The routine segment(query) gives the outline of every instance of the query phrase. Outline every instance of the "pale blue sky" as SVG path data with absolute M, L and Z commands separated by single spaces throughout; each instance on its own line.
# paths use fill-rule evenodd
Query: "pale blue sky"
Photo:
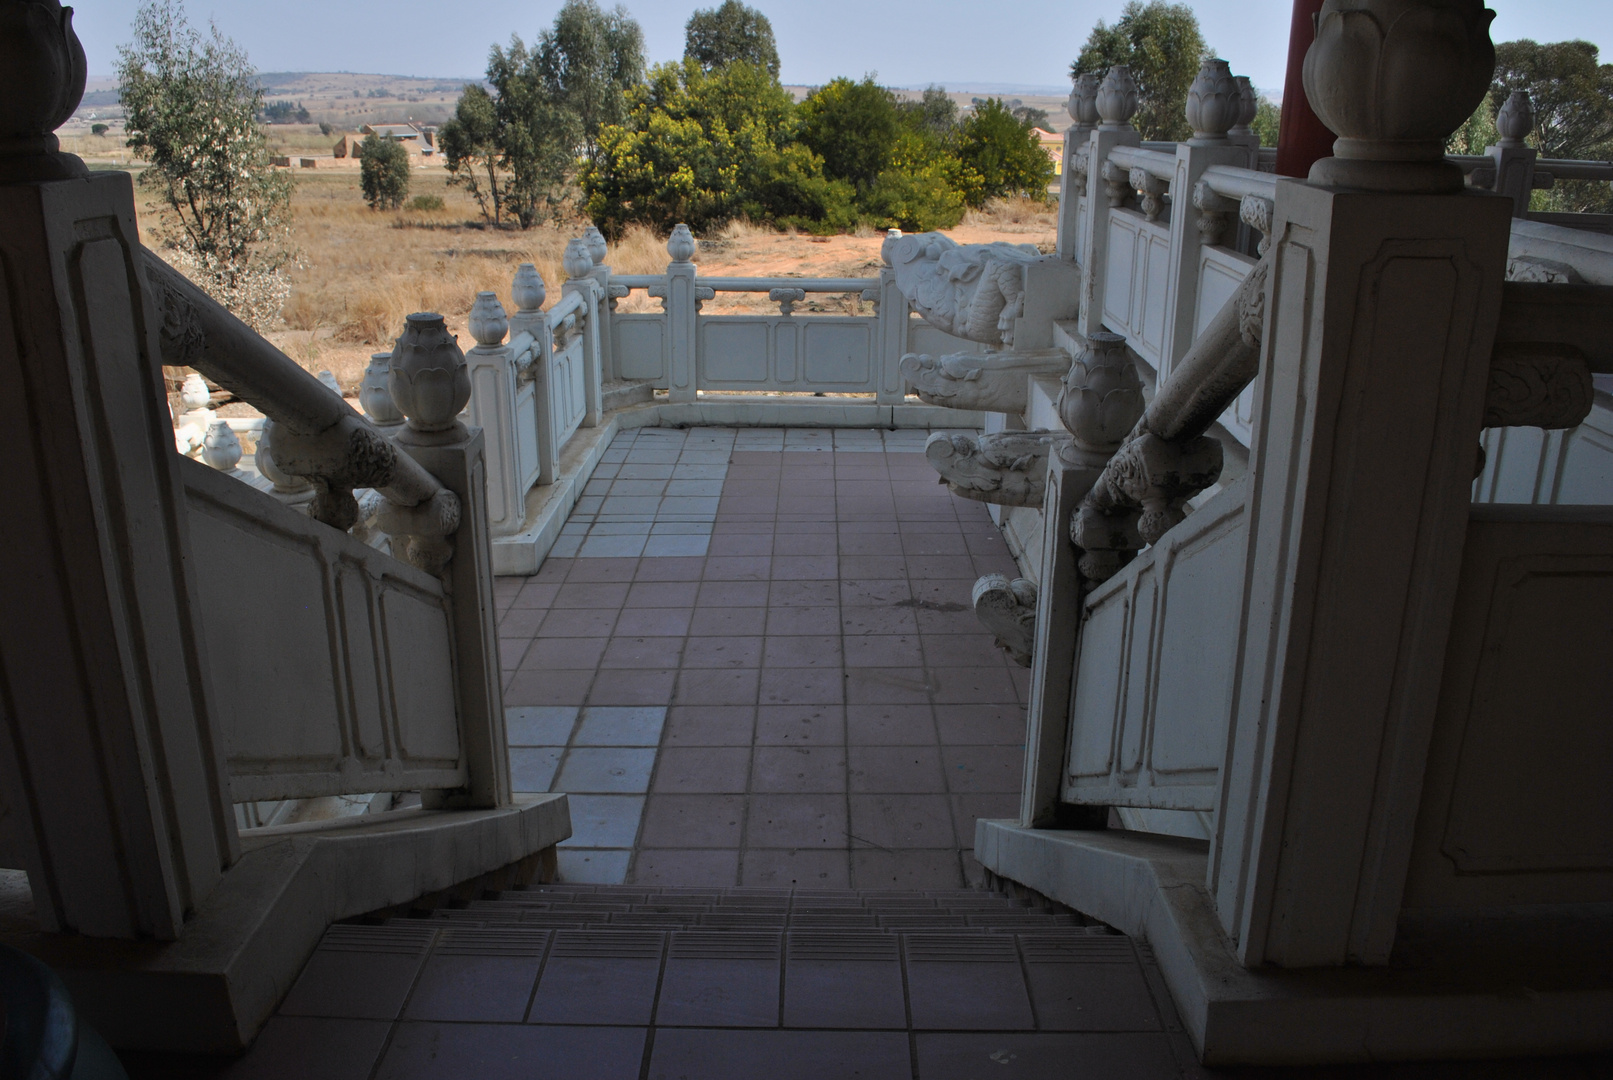
M 839 75 L 859 76 L 873 70 L 888 86 L 942 82 L 959 87 L 973 83 L 1066 84 L 1066 70 L 1096 20 L 1114 21 L 1125 0 L 1029 0 L 1000 4 L 946 0 L 750 0 L 773 21 L 785 83 L 817 85 Z M 204 25 L 209 18 L 246 48 L 255 66 L 264 71 L 351 71 L 438 77 L 467 77 L 482 73 L 489 46 L 519 32 L 528 41 L 552 20 L 560 0 L 274 0 L 186 0 L 192 21 Z M 1211 47 L 1262 88 L 1281 88 L 1291 0 L 1198 0 L 1192 3 Z M 1580 37 L 1598 44 L 1607 62 L 1613 55 L 1613 3 L 1608 0 L 1490 0 L 1497 15 L 1491 34 L 1498 41 L 1528 36 L 1543 41 Z M 139 0 L 76 0 L 74 22 L 85 45 L 92 75 L 110 74 Z M 695 8 L 714 7 L 719 0 L 640 0 L 627 6 L 644 29 L 651 62 L 681 56 L 684 23 Z

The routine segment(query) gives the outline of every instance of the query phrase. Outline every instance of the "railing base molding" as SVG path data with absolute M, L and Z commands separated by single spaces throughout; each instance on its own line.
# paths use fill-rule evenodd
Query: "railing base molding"
M 563 794 L 519 796 L 515 805 L 497 809 L 461 811 L 408 810 L 243 832 L 243 855 L 187 921 L 182 938 L 170 943 L 117 941 L 41 933 L 33 925 L 26 875 L 6 872 L 0 940 L 29 952 L 55 969 L 67 984 L 80 1013 L 116 1048 L 193 1054 L 229 1054 L 246 1047 L 293 984 L 331 922 L 402 905 L 504 871 L 532 873 L 545 864 L 543 853 L 571 834 L 568 802 Z
M 1247 969 L 1237 962 L 1204 887 L 1208 845 L 1202 841 L 1122 831 L 1062 831 L 1024 828 L 1013 820 L 979 820 L 974 855 L 990 871 L 1149 943 L 1187 1032 L 1205 1065 L 1264 1065 L 1556 1055 L 1604 1051 L 1609 1047 L 1606 1019 L 1613 1007 L 1613 990 L 1604 979 L 1584 979 L 1583 955 L 1574 932 L 1547 934 L 1519 908 L 1520 921 L 1447 917 L 1442 920 L 1402 920 L 1401 935 L 1416 966 Z M 1572 914 L 1555 908 L 1559 920 Z
M 801 427 L 878 429 L 983 428 L 986 414 L 915 403 L 884 405 L 873 401 L 838 398 L 783 400 L 773 397 L 726 395 L 704 396 L 692 402 L 670 403 L 663 398 L 607 412 L 598 427 L 581 427 L 562 449 L 553 484 L 535 486 L 527 493 L 524 517 L 520 529 L 512 535 L 492 537 L 493 566 L 495 575 L 531 575 L 537 572 L 616 433 L 639 427 Z

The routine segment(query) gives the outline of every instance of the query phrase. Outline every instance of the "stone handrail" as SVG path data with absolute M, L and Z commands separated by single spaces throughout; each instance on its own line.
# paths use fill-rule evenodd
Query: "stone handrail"
M 276 469 L 312 481 L 316 489 L 309 516 L 345 531 L 360 519 L 354 489 L 372 488 L 382 492 L 394 509 L 381 517 L 384 531 L 418 537 L 445 537 L 458 527 L 460 509 L 457 497 L 328 388 L 149 250 L 142 249 L 142 271 L 163 318 L 159 337 L 165 365 L 194 368 L 265 414 L 273 422 L 267 433 Z M 410 561 L 438 574 L 449 554 L 433 544 L 410 544 Z
M 1174 151 L 1174 144 L 1158 144 L 1173 147 L 1170 151 L 1149 149 L 1135 146 L 1118 146 L 1111 150 L 1107 159 L 1118 167 L 1128 170 L 1139 168 L 1151 175 L 1167 182 L 1175 177 L 1176 158 Z

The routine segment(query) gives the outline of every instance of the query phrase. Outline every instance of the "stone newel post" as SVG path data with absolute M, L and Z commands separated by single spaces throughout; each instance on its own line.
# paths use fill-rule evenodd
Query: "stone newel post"
M 1082 267 L 1100 267 L 1106 265 L 1109 233 L 1108 222 L 1109 208 L 1123 202 L 1126 180 L 1116 176 L 1107 156 L 1115 147 L 1141 145 L 1141 136 L 1129 122 L 1139 106 L 1136 84 L 1127 69 L 1118 65 L 1110 70 L 1099 86 L 1094 104 L 1101 122 L 1089 138 L 1090 156 L 1086 180 L 1085 225 L 1082 231 L 1082 251 L 1079 261 Z M 1085 273 L 1083 279 L 1078 325 L 1081 333 L 1088 336 L 1103 329 L 1104 274 Z
M 562 286 L 563 295 L 579 294 L 583 302 L 583 312 L 578 316 L 576 333 L 580 336 L 583 346 L 585 409 L 582 425 L 589 427 L 599 426 L 602 415 L 602 384 L 604 369 L 599 313 L 609 287 L 601 288 L 595 273 L 594 248 L 585 237 L 569 241 L 562 262 L 568 279 Z M 603 253 L 603 237 L 599 236 L 601 258 Z
M 693 261 L 696 245 L 688 226 L 680 223 L 674 227 L 667 244 L 667 250 L 671 260 L 666 270 L 667 280 L 665 306 L 667 315 L 670 365 L 669 376 L 669 402 L 693 402 L 697 398 L 696 365 L 698 303 L 696 281 L 697 270 Z
M 1482 97 L 1494 57 L 1486 31 L 1492 15 L 1475 0 L 1325 0 L 1305 69 L 1307 91 L 1318 114 L 1339 135 L 1335 155 L 1314 165 L 1308 182 L 1279 179 L 1271 232 L 1272 257 L 1249 468 L 1247 557 L 1238 681 L 1209 883 L 1222 922 L 1245 965 L 1311 966 L 1386 963 L 1395 939 L 1467 527 L 1475 448 L 1480 432 L 1510 232 L 1510 200 L 1461 190 L 1461 173 L 1442 158 L 1445 141 Z
M 485 446 L 482 429 L 464 425 L 458 416 L 472 395 L 466 359 L 436 313 L 410 314 L 407 326 L 392 354 L 391 385 L 394 398 L 407 418 L 407 427 L 394 438 L 395 445 L 417 461 L 460 501 L 457 526 L 446 541 L 418 534 L 406 535 L 410 561 L 420 565 L 435 555 L 448 561 L 440 571 L 449 586 L 456 679 L 455 694 L 462 750 L 467 766 L 467 787 L 461 791 L 428 793 L 431 804 L 440 806 L 487 807 L 508 805 L 511 799 L 489 533 Z M 409 510 L 396 508 L 382 515 L 381 528 L 391 534 L 408 533 Z M 483 335 L 492 339 L 504 312 L 493 313 L 492 305 L 483 302 L 479 321 Z
M 0 681 L 6 688 L 0 755 L 0 796 L 19 863 L 27 870 L 34 914 L 45 931 L 105 938 L 173 941 L 240 853 L 227 777 L 215 728 L 213 691 L 201 653 L 201 622 L 182 479 L 168 403 L 161 377 L 160 320 L 146 293 L 130 176 L 122 172 L 88 175 L 79 159 L 59 152 L 54 130 L 72 114 L 84 93 L 85 61 L 67 10 L 54 0 L 0 3 L 0 220 L 6 257 L 0 260 L 0 465 L 8 481 L 7 572 L 0 576 Z

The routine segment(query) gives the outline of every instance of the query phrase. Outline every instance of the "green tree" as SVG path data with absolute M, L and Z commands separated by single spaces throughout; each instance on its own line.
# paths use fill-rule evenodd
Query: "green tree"
M 888 164 L 869 188 L 859 194 L 860 217 L 877 228 L 898 228 L 908 231 L 922 232 L 953 227 L 960 222 L 972 193 L 979 189 L 978 177 L 938 140 L 909 130 L 899 133 L 892 147 Z
M 449 175 L 448 184 L 464 187 L 476 201 L 484 219 L 496 225 L 501 225 L 505 178 L 500 169 L 501 156 L 496 108 L 492 97 L 479 84 L 468 84 L 463 89 L 453 116 L 439 128 L 438 139 Z
M 583 124 L 577 112 L 563 101 L 541 66 L 538 52 L 529 51 L 517 35 L 507 49 L 493 48 L 487 71 L 488 83 L 493 87 L 494 139 L 499 152 L 499 165 L 510 174 L 503 186 L 503 207 L 513 215 L 522 228 L 531 228 L 542 217 L 560 216 L 567 201 L 569 180 L 577 162 L 577 152 L 583 138 Z
M 844 180 L 866 191 L 890 165 L 902 124 L 893 93 L 875 84 L 871 75 L 859 82 L 839 77 L 810 94 L 799 108 L 801 120 L 800 140 L 823 160 L 825 174 L 832 178 Z
M 762 67 L 775 78 L 779 76 L 780 64 L 772 27 L 766 15 L 736 0 L 725 0 L 719 8 L 695 10 L 686 24 L 685 58 L 694 60 L 708 71 L 737 60 Z
M 140 179 L 159 192 L 165 205 L 160 234 L 173 261 L 208 292 L 254 328 L 265 329 L 272 322 L 290 289 L 281 270 L 290 257 L 285 248 L 292 180 L 271 167 L 265 138 L 256 118 L 263 104 L 261 88 L 245 52 L 213 26 L 205 38 L 190 27 L 180 0 L 146 0 L 135 15 L 133 41 L 120 48 L 117 69 L 129 147 L 150 164 Z
M 1598 46 L 1581 40 L 1544 44 L 1525 39 L 1496 45 L 1497 61 L 1487 102 L 1480 108 L 1492 118 L 1513 90 L 1527 90 L 1534 108 L 1534 127 L 1528 141 L 1543 157 L 1602 160 L 1613 157 L 1613 64 L 1600 63 Z M 1558 181 L 1552 188 L 1535 193 L 1535 209 L 1563 212 L 1613 212 L 1613 192 L 1607 182 Z
M 361 186 L 365 200 L 374 209 L 399 209 L 407 197 L 410 180 L 410 163 L 408 151 L 396 140 L 379 138 L 373 133 L 366 136 L 360 146 Z
M 952 133 L 958 124 L 959 112 L 956 102 L 948 95 L 943 87 L 932 85 L 924 90 L 921 98 L 916 101 L 901 101 L 897 106 L 900 117 L 913 130 L 939 138 L 944 138 Z
M 627 91 L 643 82 L 645 67 L 642 29 L 620 4 L 607 14 L 594 0 L 567 0 L 555 17 L 553 26 L 541 34 L 532 53 L 532 74 L 542 85 L 532 90 L 548 103 L 570 112 L 576 118 L 575 132 L 582 154 L 591 160 L 598 154 L 598 132 L 603 125 L 620 123 L 627 111 Z
M 850 185 L 825 178 L 821 160 L 796 139 L 798 123 L 792 97 L 765 68 L 738 61 L 708 71 L 692 59 L 655 66 L 645 86 L 631 93 L 629 112 L 623 123 L 601 128 L 599 158 L 583 165 L 578 179 L 588 197 L 588 213 L 606 233 L 617 236 L 626 224 L 636 222 L 663 229 L 681 221 L 701 232 L 740 216 L 821 231 L 845 228 L 856 222 Z
M 970 205 L 982 205 L 986 199 L 1013 194 L 1025 194 L 1041 200 L 1047 199 L 1047 188 L 1054 178 L 1053 163 L 1041 146 L 1031 126 L 1017 119 L 999 98 L 987 98 L 959 127 L 955 151 L 960 161 L 981 179 Z
M 1250 126 L 1252 131 L 1260 137 L 1260 146 L 1265 147 L 1275 147 L 1278 142 L 1281 118 L 1281 108 L 1263 95 L 1258 98 L 1257 113 Z
M 1111 26 L 1099 20 L 1070 70 L 1072 79 L 1086 73 L 1104 74 L 1116 63 L 1128 67 L 1139 89 L 1139 109 L 1132 122 L 1145 140 L 1184 141 L 1192 134 L 1184 116 L 1187 93 L 1208 51 L 1191 7 L 1162 0 L 1129 0 L 1119 19 Z

